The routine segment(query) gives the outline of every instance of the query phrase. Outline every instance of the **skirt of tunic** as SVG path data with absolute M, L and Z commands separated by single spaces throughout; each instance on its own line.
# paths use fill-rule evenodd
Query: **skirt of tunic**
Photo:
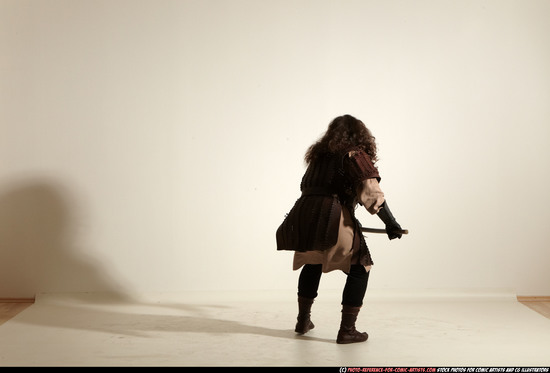
M 322 269 L 324 273 L 336 270 L 341 270 L 347 273 L 350 269 L 351 264 L 359 264 L 359 248 L 360 246 L 358 234 L 362 234 L 362 232 L 355 232 L 354 218 L 346 207 L 342 205 L 342 210 L 339 223 L 338 238 L 336 244 L 327 250 L 316 250 L 294 253 L 293 270 L 297 270 L 306 264 L 322 264 Z M 382 191 L 376 178 L 370 178 L 365 180 L 358 186 L 357 193 L 358 199 L 366 210 L 372 215 L 376 215 L 385 199 Z M 369 265 L 365 267 L 368 272 L 373 266 Z
M 347 208 L 342 207 L 339 226 L 338 239 L 335 245 L 326 250 L 315 250 L 303 252 L 295 252 L 293 262 L 293 270 L 297 270 L 306 264 L 322 264 L 322 271 L 326 273 L 335 270 L 341 270 L 345 272 L 349 272 L 351 264 L 358 264 L 358 244 L 354 245 L 354 241 L 358 241 L 354 233 L 354 221 L 350 213 Z M 365 268 L 369 270 L 371 266 Z

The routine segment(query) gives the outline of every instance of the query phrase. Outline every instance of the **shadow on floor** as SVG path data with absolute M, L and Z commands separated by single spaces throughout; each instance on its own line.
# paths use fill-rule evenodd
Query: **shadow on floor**
M 334 343 L 333 339 L 321 338 L 311 335 L 299 335 L 294 332 L 293 326 L 295 316 L 288 316 L 288 324 L 293 328 L 283 329 L 269 327 L 279 316 L 276 312 L 268 313 L 212 304 L 205 305 L 178 303 L 163 304 L 143 303 L 129 303 L 115 295 L 109 300 L 104 299 L 97 303 L 84 303 L 85 297 L 80 298 L 77 293 L 59 302 L 48 302 L 38 305 L 34 305 L 29 308 L 40 307 L 40 313 L 29 313 L 16 317 L 13 322 L 67 329 L 83 330 L 137 337 L 149 337 L 150 333 L 165 332 L 179 333 L 238 334 L 249 334 L 288 339 L 301 339 L 311 341 Z M 250 319 L 250 324 L 237 320 L 244 317 Z M 159 311 L 164 308 L 166 313 Z

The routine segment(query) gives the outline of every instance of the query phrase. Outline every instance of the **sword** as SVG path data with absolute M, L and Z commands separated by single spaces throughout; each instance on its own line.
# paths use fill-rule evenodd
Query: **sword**
M 383 234 L 387 233 L 386 229 L 374 228 L 362 227 L 361 230 L 364 233 L 383 233 Z M 401 229 L 403 230 L 398 230 L 394 231 L 395 233 L 404 234 L 408 234 L 408 230 L 406 229 Z

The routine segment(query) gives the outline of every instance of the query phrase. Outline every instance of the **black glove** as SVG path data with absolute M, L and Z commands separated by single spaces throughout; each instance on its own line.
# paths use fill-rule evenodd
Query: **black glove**
M 397 222 L 389 209 L 389 208 L 385 200 L 377 214 L 384 223 L 386 227 L 387 234 L 390 240 L 397 238 L 401 239 L 402 235 L 400 232 L 402 229 L 400 225 Z

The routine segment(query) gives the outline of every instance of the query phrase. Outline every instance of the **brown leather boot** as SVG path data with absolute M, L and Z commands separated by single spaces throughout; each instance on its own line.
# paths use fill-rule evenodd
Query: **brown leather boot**
M 361 307 L 354 307 L 343 305 L 342 310 L 342 317 L 341 322 L 340 329 L 338 333 L 336 342 L 339 344 L 347 344 L 352 343 L 363 342 L 368 339 L 368 334 L 365 332 L 360 332 L 356 330 L 355 325 L 356 320 Z
M 311 322 L 310 317 L 311 307 L 315 299 L 298 296 L 298 302 L 299 312 L 297 318 L 297 323 L 295 328 L 295 332 L 301 334 L 305 334 L 310 330 L 314 328 L 314 324 Z

